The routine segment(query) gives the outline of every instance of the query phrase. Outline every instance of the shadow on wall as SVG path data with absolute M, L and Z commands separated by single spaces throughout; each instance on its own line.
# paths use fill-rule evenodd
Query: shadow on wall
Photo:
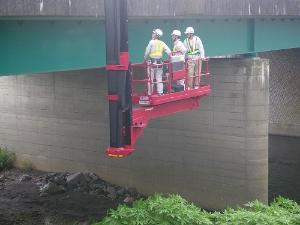
M 295 200 L 300 204 L 300 137 L 296 137 L 273 135 L 269 135 L 269 201 L 272 201 L 276 196 L 280 195 Z

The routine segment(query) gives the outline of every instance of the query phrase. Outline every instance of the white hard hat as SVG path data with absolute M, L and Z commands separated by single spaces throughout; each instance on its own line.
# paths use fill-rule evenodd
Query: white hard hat
M 154 32 L 152 33 L 154 33 L 160 37 L 164 36 L 163 35 L 163 31 L 160 29 L 156 29 L 152 31 Z
M 181 36 L 181 32 L 178 30 L 173 30 L 172 34 L 170 35 L 175 35 L 180 37 Z
M 185 33 L 186 34 L 194 34 L 194 28 L 192 27 L 187 27 Z

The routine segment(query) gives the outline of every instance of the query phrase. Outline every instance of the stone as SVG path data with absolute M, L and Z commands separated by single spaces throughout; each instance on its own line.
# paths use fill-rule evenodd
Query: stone
M 46 182 L 53 182 L 55 178 L 55 176 L 58 174 L 56 173 L 49 173 L 48 175 L 47 173 L 46 179 L 45 177 Z
M 40 187 L 41 187 L 45 184 L 43 182 L 39 181 L 38 180 L 35 184 Z
M 6 178 L 5 175 L 1 175 L 0 178 L 0 182 L 4 182 Z
M 106 188 L 106 192 L 109 194 L 106 196 L 112 199 L 114 199 L 118 196 L 117 195 L 115 187 L 111 186 L 109 186 Z
M 108 194 L 107 197 L 111 198 L 113 200 L 117 198 L 117 197 L 116 193 L 110 193 L 112 194 Z
M 58 173 L 48 173 L 46 177 L 47 178 L 55 177 L 57 174 Z
M 54 182 L 60 185 L 65 185 L 66 184 L 66 180 L 63 174 L 58 176 L 57 175 L 54 179 Z
M 95 183 L 97 184 L 92 184 L 91 187 L 93 190 L 99 190 L 103 191 L 105 187 L 104 185 L 100 183 Z
M 73 187 L 81 185 L 86 185 L 87 181 L 86 178 L 87 177 L 83 175 L 85 174 L 78 172 L 80 173 L 76 173 L 68 176 L 67 175 L 66 182 L 68 185 L 68 186 Z
M 110 194 L 116 194 L 116 190 L 115 187 L 111 186 L 108 186 L 106 189 L 106 191 Z
M 91 224 L 87 221 L 83 221 L 85 222 L 81 222 L 80 225 L 87 225 Z
M 86 182 L 88 182 L 88 183 L 92 181 L 92 179 L 89 174 L 85 173 L 83 175 L 85 178 Z
M 93 180 L 91 181 L 95 181 L 99 179 L 97 175 L 93 173 L 89 173 L 89 177 Z
M 19 178 L 20 183 L 21 182 L 24 182 L 29 181 L 33 178 L 32 177 L 26 174 L 25 174 L 23 175 Z
M 136 196 L 137 195 L 137 191 L 136 188 L 128 188 L 127 193 L 131 196 Z
M 64 187 L 63 187 L 51 182 L 49 182 L 40 189 L 41 194 L 48 194 L 52 195 L 61 193 L 65 192 L 65 191 Z
M 132 203 L 134 200 L 134 198 L 129 196 L 128 196 L 122 201 L 125 203 Z
M 125 195 L 126 191 L 125 188 L 120 188 L 117 192 L 118 197 L 119 196 L 121 196 Z
M 41 192 L 40 195 L 40 197 L 45 197 L 49 195 L 45 192 Z

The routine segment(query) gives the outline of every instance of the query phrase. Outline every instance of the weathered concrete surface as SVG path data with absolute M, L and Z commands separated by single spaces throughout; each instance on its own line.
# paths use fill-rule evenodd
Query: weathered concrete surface
M 270 77 L 269 81 L 270 91 L 270 96 L 269 135 L 269 199 L 272 200 L 275 196 L 282 195 L 300 202 L 300 131 L 300 65 L 299 61 L 300 55 L 300 49 L 291 49 L 289 50 L 285 50 L 261 53 L 259 55 L 270 60 Z
M 128 0 L 128 8 L 129 16 L 133 17 L 138 16 L 148 17 L 159 16 L 175 17 L 176 16 L 286 16 L 290 15 L 295 16 L 300 16 L 300 2 L 297 0 L 183 0 Z M 104 0 L 21 0 L 0 0 L 0 16 L 83 16 L 102 17 L 104 16 L 104 12 L 103 8 Z
M 270 119 L 269 130 L 270 134 L 279 135 L 292 136 L 296 136 L 300 137 L 300 59 L 300 48 L 296 49 L 284 50 L 269 52 L 262 53 L 259 55 L 270 60 Z
M 268 60 L 254 59 L 219 59 L 211 60 L 213 94 L 209 97 L 203 98 L 200 109 L 171 116 L 152 121 L 138 142 L 136 153 L 125 159 L 108 159 L 103 152 L 108 145 L 108 110 L 106 96 L 106 80 L 99 70 L 91 70 L 35 75 L 0 77 L 0 144 L 7 146 L 9 150 L 16 152 L 19 164 L 22 160 L 31 160 L 37 169 L 56 171 L 92 171 L 109 181 L 121 185 L 134 186 L 142 193 L 165 192 L 179 193 L 203 207 L 217 209 L 244 203 L 253 199 L 268 200 Z

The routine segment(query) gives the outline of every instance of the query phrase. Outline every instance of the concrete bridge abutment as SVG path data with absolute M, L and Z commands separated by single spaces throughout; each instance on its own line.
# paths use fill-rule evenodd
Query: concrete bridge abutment
M 211 81 L 213 89 L 211 96 L 202 99 L 200 109 L 178 114 L 152 121 L 138 142 L 136 153 L 125 159 L 110 159 L 105 156 L 104 151 L 108 144 L 108 125 L 107 83 L 103 71 L 99 69 L 52 73 L 39 75 L 0 76 L 0 145 L 4 146 L 16 153 L 19 166 L 23 161 L 30 160 L 37 169 L 48 171 L 90 171 L 115 184 L 136 187 L 141 193 L 150 194 L 155 192 L 178 193 L 204 208 L 217 209 L 239 205 L 255 199 L 267 202 L 268 198 L 268 149 L 269 65 L 268 60 L 257 58 L 245 59 L 210 59 Z

